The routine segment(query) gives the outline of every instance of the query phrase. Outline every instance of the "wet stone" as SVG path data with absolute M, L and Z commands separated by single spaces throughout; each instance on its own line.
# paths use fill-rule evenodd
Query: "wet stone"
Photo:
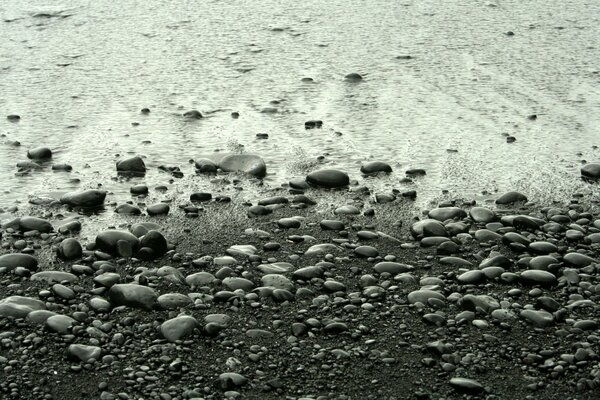
M 84 362 L 88 362 L 92 360 L 99 360 L 102 352 L 101 348 L 96 346 L 92 346 L 80 344 L 72 344 L 68 346 L 67 352 L 68 356 L 71 360 Z
M 332 169 L 325 169 L 310 173 L 306 178 L 306 182 L 312 185 L 320 187 L 329 188 L 340 188 L 345 187 L 349 185 L 349 178 L 347 174 L 341 171 Z

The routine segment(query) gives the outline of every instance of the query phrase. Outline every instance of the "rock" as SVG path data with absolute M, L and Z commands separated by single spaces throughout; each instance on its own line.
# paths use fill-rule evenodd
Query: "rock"
M 148 194 L 148 187 L 147 185 L 139 184 L 141 185 L 137 185 L 130 187 L 130 193 L 133 195 L 144 195 Z
M 0 317 L 6 318 L 10 317 L 15 318 L 24 318 L 31 312 L 37 310 L 45 310 L 46 308 L 45 304 L 40 300 L 21 296 L 11 296 L 0 300 Z
M 490 296 L 486 295 L 477 295 L 467 294 L 460 299 L 458 303 L 459 307 L 466 310 L 475 311 L 479 311 L 488 314 L 494 310 L 500 308 L 500 305 L 497 300 Z
M 526 196 L 521 193 L 514 191 L 513 191 L 505 193 L 496 200 L 496 204 L 502 205 L 506 205 L 515 203 L 520 202 L 527 202 L 528 200 Z
M 410 169 L 405 171 L 406 172 L 404 173 L 410 177 L 424 176 L 426 175 L 426 171 L 425 169 L 415 168 L 414 169 Z
M 197 110 L 190 110 L 183 113 L 183 115 L 184 117 L 190 119 L 202 119 L 203 117 L 203 115 Z
M 257 250 L 255 246 L 251 245 L 234 245 L 229 247 L 226 251 L 227 254 L 232 257 L 249 257 L 255 254 L 256 254 Z
M 150 206 L 146 208 L 146 211 L 149 216 L 153 216 L 166 215 L 168 214 L 170 210 L 170 206 L 167 204 L 163 203 L 159 203 Z
M 278 220 L 277 223 L 278 227 L 282 229 L 295 229 L 300 228 L 301 224 L 300 220 L 296 219 L 298 218 L 283 218 Z
M 389 273 L 393 275 L 397 275 L 398 274 L 408 272 L 414 268 L 409 265 L 403 264 L 395 262 L 384 261 L 376 264 L 373 268 L 376 272 L 381 273 Z
M 345 229 L 345 225 L 342 221 L 336 220 L 321 220 L 320 225 L 321 229 L 325 230 L 340 231 Z
M 376 248 L 369 246 L 364 245 L 358 247 L 354 249 L 354 254 L 362 258 L 373 258 L 378 256 L 379 254 Z
M 30 278 L 31 281 L 43 281 L 49 283 L 58 283 L 67 281 L 71 283 L 77 281 L 78 277 L 71 273 L 62 271 L 43 271 L 33 274 Z
M 593 263 L 597 263 L 598 260 L 580 253 L 573 252 L 566 254 L 563 258 L 564 262 L 572 266 L 579 267 L 585 267 Z
M 521 279 L 524 283 L 531 284 L 536 284 L 544 286 L 549 286 L 553 285 L 558 282 L 556 276 L 549 272 L 541 270 L 528 270 L 521 273 Z
M 45 325 L 48 329 L 54 332 L 64 334 L 68 334 L 73 326 L 76 322 L 76 320 L 66 315 L 53 315 L 46 320 Z
M 82 256 L 82 247 L 80 243 L 76 239 L 72 238 L 67 238 L 60 243 L 58 247 L 57 252 L 58 257 L 64 260 L 69 261 L 81 258 Z
M 323 169 L 310 173 L 306 178 L 306 182 L 312 185 L 320 187 L 329 188 L 340 188 L 345 187 L 349 185 L 349 178 L 347 174 L 341 171 L 332 169 Z
M 318 129 L 322 128 L 323 122 L 320 120 L 308 120 L 310 121 L 306 121 L 304 125 L 306 130 L 313 129 Z
M 262 206 L 266 206 L 280 204 L 288 204 L 289 200 L 285 197 L 281 196 L 273 196 L 275 197 L 264 198 L 266 199 L 261 199 L 258 203 L 258 205 Z
M 186 315 L 182 315 L 168 320 L 161 324 L 160 330 L 162 335 L 170 342 L 175 342 L 181 340 L 186 337 L 190 336 L 193 332 L 199 325 L 198 321 L 194 317 Z
M 282 275 L 278 274 L 265 274 L 261 279 L 262 285 L 266 287 L 271 287 L 275 289 L 282 289 L 292 291 L 294 288 L 294 284 L 286 277 Z
M 345 205 L 335 209 L 334 212 L 335 215 L 359 215 L 360 211 L 358 207 L 351 205 Z
M 187 276 L 185 280 L 188 285 L 196 287 L 208 286 L 212 284 L 216 279 L 214 275 L 205 271 L 201 271 Z
M 478 382 L 476 380 L 458 377 L 450 378 L 450 384 L 456 391 L 467 394 L 475 395 L 484 391 L 484 387 Z
M 19 229 L 24 232 L 31 231 L 38 231 L 42 233 L 48 233 L 53 231 L 53 227 L 49 221 L 40 218 L 34 217 L 26 216 L 19 219 Z
M 546 311 L 538 310 L 527 309 L 520 312 L 520 316 L 524 319 L 536 327 L 540 328 L 544 328 L 550 326 L 554 324 L 554 318 L 552 314 Z
M 582 177 L 593 180 L 597 180 L 600 179 L 600 163 L 592 163 L 584 165 L 581 169 L 581 173 Z
M 218 168 L 216 164 L 211 160 L 206 158 L 200 158 L 202 159 L 195 160 L 195 164 L 196 172 L 201 173 L 216 173 Z
M 142 158 L 137 156 L 126 159 L 117 162 L 116 167 L 118 172 L 128 174 L 145 174 L 146 170 L 145 164 Z
M 363 78 L 360 74 L 356 73 L 350 73 L 345 76 L 345 80 L 349 82 L 355 82 L 353 83 L 359 82 L 363 80 Z
M 98 249 L 113 255 L 119 254 L 119 249 L 118 242 L 121 241 L 128 243 L 133 251 L 137 250 L 139 246 L 139 239 L 132 234 L 126 231 L 111 230 L 107 230 L 100 233 L 96 236 L 95 243 Z
M 118 283 L 121 279 L 119 274 L 117 273 L 109 272 L 105 272 L 94 277 L 93 282 L 98 286 L 102 286 L 108 288 L 109 288 Z
M 27 155 L 28 159 L 39 160 L 43 160 L 52 158 L 52 152 L 49 148 L 43 147 L 39 147 L 32 149 L 28 150 Z
M 67 353 L 69 358 L 75 361 L 80 361 L 85 363 L 89 362 L 93 360 L 99 361 L 102 351 L 100 347 L 95 346 L 91 346 L 79 344 L 70 344 L 67 350 Z
M 150 287 L 133 284 L 115 284 L 110 289 L 108 293 L 109 298 L 112 303 L 118 306 L 126 306 L 134 308 L 139 308 L 151 311 L 158 297 L 155 291 Z
M 63 171 L 68 172 L 72 171 L 73 167 L 72 166 L 68 164 L 61 163 L 59 164 L 53 164 L 51 168 L 54 171 Z
M 70 192 L 63 195 L 60 200 L 61 203 L 74 207 L 79 207 L 88 208 L 99 207 L 103 205 L 106 197 L 107 192 L 105 191 L 92 189 L 79 192 Z
M 13 270 L 18 267 L 22 267 L 27 269 L 33 271 L 37 270 L 38 264 L 38 259 L 30 255 L 26 254 L 12 253 L 14 254 L 5 254 L 0 257 L 0 268 L 4 268 L 9 271 Z
M 360 170 L 362 174 L 369 175 L 381 173 L 391 173 L 392 169 L 390 165 L 384 162 L 378 161 L 375 161 L 362 165 Z
M 432 219 L 426 219 L 415 222 L 411 227 L 410 230 L 413 237 L 418 238 L 426 237 L 431 236 L 439 236 L 444 237 L 448 236 L 447 230 L 443 224 L 439 221 Z
M 19 115 L 13 114 L 11 114 L 6 117 L 8 121 L 12 122 L 16 122 L 20 121 L 21 117 Z
M 487 278 L 483 271 L 479 270 L 471 270 L 461 274 L 457 277 L 457 281 L 462 284 L 476 284 L 484 282 Z
M 317 244 L 310 247 L 304 254 L 306 257 L 322 256 L 328 253 L 336 253 L 342 251 L 339 247 L 329 243 L 325 243 L 323 244 Z
M 241 289 L 245 292 L 250 292 L 254 287 L 254 283 L 247 279 L 239 277 L 228 277 L 222 280 L 222 284 L 229 290 L 233 291 Z
M 126 215 L 139 215 L 141 214 L 141 210 L 139 208 L 127 203 L 118 206 L 115 210 L 116 213 Z
M 445 302 L 445 296 L 439 292 L 431 290 L 425 289 L 421 289 L 414 291 L 410 292 L 407 297 L 410 304 L 421 303 L 425 305 L 429 304 L 430 300 L 435 300 Z
M 431 210 L 428 214 L 429 218 L 440 221 L 445 221 L 449 219 L 456 219 L 454 218 L 461 219 L 467 217 L 467 213 L 460 208 L 456 207 L 441 207 L 443 208 L 438 208 Z
M 159 232 L 155 230 L 151 230 L 140 238 L 140 248 L 146 247 L 152 249 L 153 253 L 155 257 L 159 257 L 165 254 L 168 248 L 168 244 L 164 236 Z
M 228 372 L 220 374 L 216 382 L 217 387 L 221 388 L 223 390 L 231 390 L 244 385 L 248 383 L 248 379 L 242 375 L 232 372 Z
M 195 202 L 206 202 L 211 200 L 212 199 L 212 195 L 211 193 L 203 192 L 195 192 L 197 193 L 192 193 L 190 196 L 190 201 Z
M 322 268 L 317 266 L 307 266 L 297 270 L 292 273 L 293 279 L 300 280 L 309 281 L 314 278 L 318 278 L 323 276 L 324 272 Z
M 267 170 L 266 165 L 263 159 L 257 155 L 243 154 L 230 154 L 221 159 L 218 165 L 220 169 L 226 172 L 235 172 L 244 173 L 259 178 L 263 178 L 266 174 Z
M 134 224 L 130 227 L 130 231 L 135 237 L 139 238 L 146 234 L 147 233 L 152 230 L 160 230 L 160 226 L 157 224 L 149 222 L 141 222 L 143 223 L 138 223 Z

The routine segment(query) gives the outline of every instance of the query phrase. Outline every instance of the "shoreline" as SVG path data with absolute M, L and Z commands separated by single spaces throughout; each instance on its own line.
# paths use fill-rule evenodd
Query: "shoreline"
M 344 398 L 461 398 L 463 394 L 485 398 L 552 398 L 558 393 L 591 399 L 600 382 L 599 357 L 593 349 L 598 345 L 600 306 L 600 220 L 596 203 L 548 207 L 521 202 L 491 209 L 460 200 L 422 214 L 408 199 L 373 203 L 364 190 L 315 190 L 255 200 L 252 205 L 214 201 L 202 202 L 196 217 L 190 219 L 177 203 L 165 216 L 82 217 L 83 233 L 67 233 L 59 228 L 44 235 L 3 227 L 1 255 L 20 251 L 32 254 L 39 262 L 34 268 L 1 267 L 0 305 L 3 346 L 0 350 L 0 362 L 5 378 L 0 391 L 11 398 L 124 398 Z M 165 255 L 149 260 L 131 258 L 132 247 L 105 247 L 99 251 L 99 234 L 111 226 L 123 231 L 150 221 L 168 242 Z M 83 254 L 70 260 L 58 260 L 55 251 L 69 237 L 83 245 Z M 56 219 L 64 208 L 60 207 L 50 213 Z M 54 270 L 69 274 L 39 274 Z M 71 381 L 78 379 L 77 392 Z

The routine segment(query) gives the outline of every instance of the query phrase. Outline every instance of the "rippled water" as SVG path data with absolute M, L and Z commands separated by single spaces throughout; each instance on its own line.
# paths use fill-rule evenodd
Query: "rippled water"
M 179 166 L 186 175 L 183 181 L 189 189 L 206 184 L 206 177 L 195 177 L 190 159 L 219 150 L 255 153 L 265 157 L 270 172 L 265 182 L 275 187 L 322 164 L 346 170 L 358 180 L 360 163 L 373 159 L 390 162 L 396 173 L 369 183 L 383 190 L 408 188 L 398 182 L 407 168 L 425 168 L 429 174 L 417 185 L 424 196 L 434 196 L 444 188 L 469 197 L 487 191 L 522 188 L 551 197 L 553 191 L 579 189 L 578 170 L 582 160 L 599 160 L 600 154 L 592 145 L 600 145 L 600 1 L 503 0 L 499 1 L 368 0 L 294 1 L 271 0 L 173 1 L 117 1 L 107 0 L 59 2 L 4 0 L 0 4 L 0 152 L 1 206 L 24 200 L 30 195 L 46 195 L 80 187 L 95 187 L 100 184 L 125 198 L 132 183 L 116 179 L 115 161 L 126 154 L 141 154 L 151 171 L 134 182 L 167 183 L 171 177 L 156 168 L 162 164 Z M 52 172 L 49 167 L 23 175 L 17 173 L 16 162 L 26 159 L 26 150 L 42 144 L 54 150 L 54 162 L 73 164 L 73 172 Z M 206 118 L 187 122 L 180 114 L 197 108 Z M 322 119 L 324 129 L 304 130 L 305 120 Z M 358 84 L 344 81 L 345 74 L 357 72 L 366 78 Z M 20 114 L 20 122 L 9 122 L 4 115 Z M 269 133 L 269 140 L 256 139 L 256 133 Z M 517 142 L 508 145 L 505 135 L 516 136 Z M 143 106 L 151 109 L 150 115 L 140 115 Z M 241 113 L 237 120 L 230 117 L 233 111 Z

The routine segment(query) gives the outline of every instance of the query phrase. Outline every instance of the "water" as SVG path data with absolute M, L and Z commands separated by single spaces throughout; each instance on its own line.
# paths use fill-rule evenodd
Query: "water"
M 264 183 L 275 187 L 314 168 L 328 166 L 347 170 L 353 178 L 361 180 L 358 167 L 366 160 L 388 161 L 396 172 L 389 177 L 368 182 L 381 191 L 410 189 L 399 181 L 407 168 L 426 168 L 428 175 L 417 184 L 422 199 L 436 197 L 443 188 L 456 195 L 472 196 L 519 188 L 542 200 L 585 188 L 578 178 L 581 160 L 600 160 L 600 154 L 591 146 L 600 144 L 600 3 L 596 1 L 478 1 L 317 0 L 295 1 L 267 0 L 117 2 L 108 0 L 58 2 L 3 0 L 0 4 L 0 135 L 1 205 L 10 205 L 34 195 L 52 195 L 72 189 L 102 186 L 110 190 L 114 200 L 129 198 L 128 189 L 133 183 L 172 184 L 170 175 L 158 170 L 160 164 L 179 166 L 185 174 L 182 193 L 207 184 L 208 178 L 195 176 L 190 159 L 219 150 L 262 154 L 270 172 Z M 42 144 L 54 150 L 54 161 L 72 164 L 73 172 L 52 172 L 49 167 L 23 175 L 17 173 L 16 162 L 26 159 L 26 150 Z M 116 178 L 115 160 L 131 154 L 143 155 L 150 170 L 146 176 L 129 182 Z M 205 114 L 205 119 L 188 122 L 180 114 L 194 108 Z M 305 120 L 322 119 L 324 129 L 304 130 Z M 343 76 L 356 71 L 366 78 L 360 83 L 347 83 Z M 18 124 L 4 119 L 9 113 L 22 115 Z M 516 143 L 506 144 L 506 134 L 516 136 Z M 269 133 L 269 140 L 256 139 L 256 133 Z M 143 106 L 152 109 L 148 116 L 139 114 Z M 241 113 L 237 120 L 230 117 L 233 111 Z M 278 112 L 262 112 L 271 107 Z

